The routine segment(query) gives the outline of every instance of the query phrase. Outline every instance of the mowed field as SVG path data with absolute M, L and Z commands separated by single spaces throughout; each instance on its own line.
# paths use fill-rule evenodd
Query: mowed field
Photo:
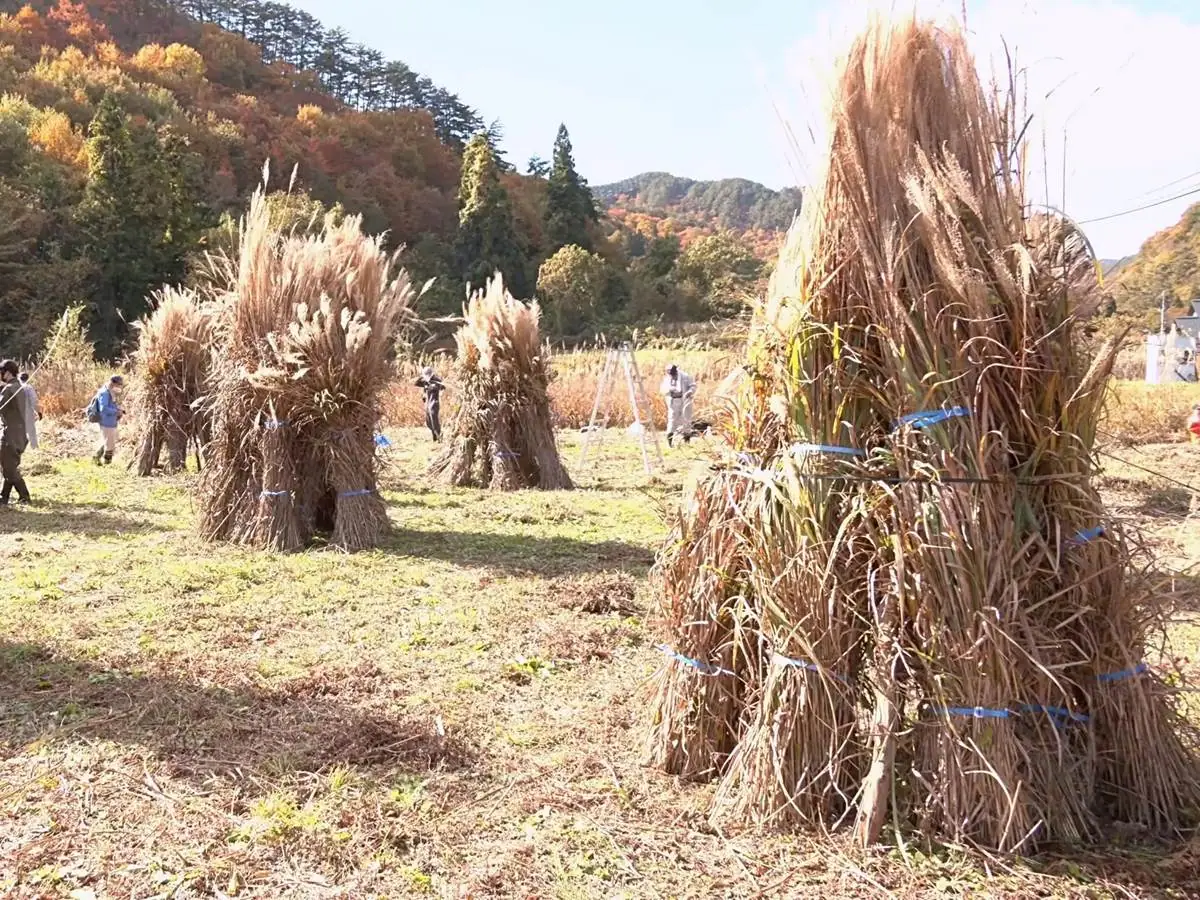
M 664 518 L 688 472 L 714 450 L 702 442 L 668 453 L 666 468 L 647 478 L 632 440 L 611 437 L 597 463 L 579 466 L 578 431 L 560 433 L 564 458 L 581 487 L 575 492 L 496 494 L 436 487 L 423 476 L 432 447 L 421 430 L 393 429 L 384 489 L 393 528 L 385 548 L 351 557 L 325 548 L 284 557 L 201 543 L 194 533 L 194 476 L 137 479 L 121 466 L 99 469 L 86 460 L 87 435 L 51 429 L 43 449 L 25 458 L 37 508 L 0 510 L 0 896 L 17 898 L 358 897 L 1191 897 L 1200 896 L 1200 841 L 1163 847 L 1121 830 L 1103 852 L 1061 851 L 1033 859 L 986 860 L 954 848 L 854 851 L 838 837 L 765 835 L 713 827 L 704 815 L 713 787 L 681 783 L 639 763 L 648 707 L 645 682 L 663 658 L 655 651 L 647 573 L 665 533 Z M 1102 484 L 1115 515 L 1144 529 L 1148 556 L 1160 571 L 1185 571 L 1200 558 L 1200 520 L 1188 516 L 1193 497 L 1182 484 L 1200 484 L 1200 446 L 1148 444 L 1111 448 L 1134 466 L 1110 461 Z M 1166 651 L 1194 676 L 1200 645 L 1200 597 L 1186 571 L 1174 584 L 1181 598 Z

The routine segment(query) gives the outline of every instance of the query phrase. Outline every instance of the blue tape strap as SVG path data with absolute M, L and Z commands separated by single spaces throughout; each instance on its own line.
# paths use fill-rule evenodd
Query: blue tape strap
M 970 417 L 970 410 L 962 406 L 956 406 L 946 410 L 936 410 L 916 412 L 902 416 L 896 420 L 896 428 L 906 425 L 919 429 L 934 425 L 955 417 Z
M 734 675 L 735 673 L 730 670 L 696 660 L 679 653 L 664 644 L 655 647 L 658 651 L 675 660 L 695 670 L 700 674 L 712 677 L 720 675 Z
M 1087 723 L 1090 717 L 1081 713 L 1076 713 L 1064 707 L 1041 705 L 1026 705 L 1021 708 L 1021 713 L 1044 713 L 1054 719 L 1057 726 L 1061 722 Z
M 991 709 L 980 707 L 967 708 L 963 707 L 931 707 L 931 712 L 937 715 L 952 715 L 978 719 L 991 718 L 1003 719 L 1009 717 L 1011 713 L 1008 709 Z
M 392 445 L 390 440 L 386 436 L 380 433 L 374 435 L 374 441 L 377 447 L 390 448 Z
M 276 491 L 271 491 L 263 490 L 260 494 L 261 497 L 266 498 L 274 498 L 288 496 L 292 493 L 288 490 Z
M 797 443 L 790 448 L 790 452 L 794 455 L 821 453 L 860 457 L 864 457 L 868 454 L 862 449 L 830 445 L 823 445 L 807 443 Z
M 338 497 L 345 498 L 349 498 L 369 495 L 373 493 L 373 489 L 362 489 L 360 490 L 348 491 L 339 493 Z
M 787 657 L 775 652 L 773 658 L 773 662 L 778 665 L 789 667 L 800 668 L 820 674 L 826 674 L 845 684 L 850 684 L 849 680 L 844 676 L 827 670 L 813 663 L 804 660 Z
M 1096 678 L 1099 682 L 1108 683 L 1119 681 L 1138 676 L 1149 671 L 1149 666 L 1144 663 L 1140 663 L 1133 668 L 1121 671 L 1097 675 Z
M 286 427 L 290 423 L 286 420 L 271 419 L 264 422 L 264 427 L 268 430 L 274 430 L 279 428 Z
M 1068 542 L 1073 545 L 1079 545 L 1100 538 L 1106 534 L 1105 526 L 1101 525 L 1092 528 L 1080 531 Z
M 515 452 L 507 451 L 498 451 L 494 454 L 494 458 L 519 458 L 520 454 Z

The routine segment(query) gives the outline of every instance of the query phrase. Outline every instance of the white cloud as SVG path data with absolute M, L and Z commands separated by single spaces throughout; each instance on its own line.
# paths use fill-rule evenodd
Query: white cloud
M 1030 191 L 1032 198 L 1064 206 L 1076 218 L 1084 221 L 1137 207 L 1200 186 L 1200 122 L 1184 100 L 1194 79 L 1200 28 L 1166 14 L 1144 12 L 1127 3 L 1088 3 L 1081 0 L 1044 0 L 1034 3 L 1011 0 L 973 0 L 967 3 L 967 27 L 984 74 L 1005 71 L 1004 45 L 1008 46 L 1027 75 L 1029 113 L 1033 114 Z M 785 98 L 785 115 L 791 123 L 820 121 L 821 92 L 835 57 L 867 19 L 868 5 L 838 4 L 842 10 L 821 17 L 809 34 L 789 55 Z M 1118 256 L 1134 252 L 1149 235 L 1175 222 L 1190 203 L 1200 200 L 1200 194 L 1139 212 L 1086 226 L 1100 256 Z M 909 0 L 874 6 L 961 18 L 962 0 Z M 803 182 L 813 169 L 814 143 L 806 137 L 800 142 L 799 173 Z M 1064 193 L 1064 134 L 1066 164 Z

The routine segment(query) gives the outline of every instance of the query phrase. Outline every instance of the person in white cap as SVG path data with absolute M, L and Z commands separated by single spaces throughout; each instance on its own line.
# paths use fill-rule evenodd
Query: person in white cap
M 678 435 L 686 442 L 691 439 L 692 427 L 693 400 L 696 390 L 695 380 L 675 364 L 671 364 L 667 368 L 661 387 L 661 393 L 665 396 L 668 414 L 667 425 L 667 438 L 668 446 L 673 446 L 674 437 Z
M 29 447 L 35 451 L 38 447 L 37 423 L 42 417 L 36 391 L 30 380 L 29 373 L 23 372 L 19 376 L 19 381 L 22 386 L 22 392 L 25 409 L 26 428 Z

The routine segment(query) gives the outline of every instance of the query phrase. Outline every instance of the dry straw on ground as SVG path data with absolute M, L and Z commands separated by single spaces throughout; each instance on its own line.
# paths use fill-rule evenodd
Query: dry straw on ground
M 374 435 L 379 419 L 379 396 L 388 378 L 395 333 L 415 294 L 405 272 L 396 268 L 396 257 L 385 252 L 381 239 L 364 236 L 359 218 L 327 219 L 318 234 L 282 234 L 273 227 L 262 191 L 256 194 L 242 226 L 237 259 L 215 267 L 228 287 L 214 325 L 218 343 L 210 402 L 212 433 L 201 489 L 201 533 L 206 537 L 283 550 L 302 548 L 317 532 L 329 532 L 332 544 L 351 551 L 377 545 L 387 525 L 386 511 L 377 489 Z
M 212 356 L 211 310 L 203 306 L 197 294 L 191 290 L 167 287 L 155 295 L 155 310 L 138 323 L 139 343 L 133 357 L 131 407 L 139 432 L 134 461 L 139 475 L 149 476 L 159 464 L 163 447 L 167 449 L 167 471 L 177 471 L 184 468 L 189 447 L 196 448 L 198 461 L 201 449 L 208 440 L 208 421 L 201 404 L 207 385 Z
M 877 841 L 885 822 L 926 837 L 1009 851 L 1047 841 L 1095 838 L 1113 820 L 1171 834 L 1193 824 L 1200 807 L 1196 737 L 1177 716 L 1173 691 L 1141 661 L 1163 611 L 1155 587 L 1132 570 L 1126 537 L 1109 523 L 1095 488 L 1095 438 L 1114 353 L 1110 345 L 1091 361 L 1080 358 L 1075 334 L 1090 309 L 1091 259 L 1079 231 L 1058 217 L 1029 216 L 1020 170 L 1023 121 L 1013 90 L 987 91 L 960 31 L 906 19 L 890 27 L 876 21 L 853 45 L 836 84 L 827 170 L 789 237 L 749 342 L 750 377 L 727 430 L 741 454 L 695 487 L 659 563 L 665 635 L 675 653 L 659 675 L 649 757 L 673 773 L 720 777 L 714 815 L 769 825 L 852 826 L 863 843 Z
M 513 298 L 505 289 L 499 273 L 484 289 L 472 295 L 464 310 L 465 323 L 456 334 L 458 353 L 454 381 L 459 405 L 448 434 L 448 446 L 432 464 L 432 472 L 447 483 L 458 486 L 480 483 L 498 491 L 534 487 L 551 490 L 572 488 L 572 482 L 559 456 L 552 423 L 548 390 L 550 374 L 548 349 L 542 344 L 539 326 L 540 310 L 536 302 L 527 305 Z

